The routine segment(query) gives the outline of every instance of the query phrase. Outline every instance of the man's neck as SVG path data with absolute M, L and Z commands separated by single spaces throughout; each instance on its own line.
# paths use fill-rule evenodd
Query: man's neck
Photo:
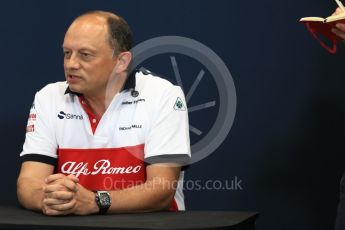
M 111 103 L 113 99 L 122 89 L 125 83 L 127 77 L 124 73 L 124 75 L 118 76 L 114 79 L 109 81 L 107 85 L 103 90 L 99 90 L 97 93 L 89 94 L 85 94 L 83 95 L 86 103 L 91 110 L 96 116 L 99 120 L 101 118 Z

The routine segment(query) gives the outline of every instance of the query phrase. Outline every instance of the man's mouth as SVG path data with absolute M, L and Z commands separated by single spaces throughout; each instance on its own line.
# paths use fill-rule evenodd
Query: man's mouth
M 67 82 L 71 84 L 76 83 L 81 80 L 81 77 L 80 76 L 68 74 L 67 77 Z

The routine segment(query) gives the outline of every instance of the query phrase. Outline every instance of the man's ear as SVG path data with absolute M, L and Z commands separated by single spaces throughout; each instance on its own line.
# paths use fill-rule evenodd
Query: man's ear
M 129 65 L 132 59 L 132 55 L 131 52 L 127 51 L 126 52 L 122 52 L 118 55 L 117 60 L 118 61 L 115 67 L 115 73 L 118 74 L 127 71 Z

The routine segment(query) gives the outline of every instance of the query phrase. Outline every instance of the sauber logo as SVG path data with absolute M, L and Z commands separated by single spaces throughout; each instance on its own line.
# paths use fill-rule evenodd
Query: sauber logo
M 124 167 L 112 167 L 109 160 L 105 160 L 103 159 L 94 163 L 94 165 L 90 168 L 88 168 L 88 163 L 84 162 L 77 162 L 69 161 L 64 163 L 61 167 L 61 172 L 67 174 L 72 174 L 78 177 L 81 175 L 94 175 L 101 174 L 105 175 L 120 174 L 134 174 L 139 172 L 142 166 L 141 165 Z
M 83 120 L 83 116 L 82 115 L 78 115 L 67 113 L 63 112 L 65 111 L 59 111 L 61 112 L 57 115 L 59 119 L 72 119 Z

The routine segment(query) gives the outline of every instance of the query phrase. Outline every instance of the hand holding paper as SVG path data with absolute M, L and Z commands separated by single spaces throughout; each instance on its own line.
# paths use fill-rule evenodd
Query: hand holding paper
M 335 12 L 330 16 L 325 18 L 319 17 L 310 17 L 300 18 L 300 22 L 304 24 L 311 33 L 315 39 L 317 39 L 323 48 L 324 48 L 332 54 L 336 53 L 337 47 L 337 43 L 342 40 L 345 40 L 345 9 L 343 5 L 339 0 L 335 0 L 338 6 Z M 326 43 L 327 39 L 331 44 L 331 46 L 327 45 Z
M 345 25 L 341 23 L 338 23 L 334 26 L 336 27 L 332 29 L 333 34 L 334 33 L 343 40 L 345 41 Z M 340 1 L 340 6 L 338 3 L 339 7 L 336 10 L 332 15 L 332 16 L 344 14 L 345 13 L 344 9 L 345 10 L 344 6 L 343 6 Z M 337 2 L 339 2 L 338 0 Z

